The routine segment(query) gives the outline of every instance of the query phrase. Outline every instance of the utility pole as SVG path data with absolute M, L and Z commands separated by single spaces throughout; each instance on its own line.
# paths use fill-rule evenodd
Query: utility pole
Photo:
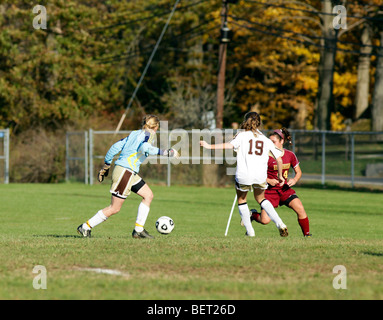
M 223 116 L 225 93 L 225 78 L 226 68 L 227 46 L 228 42 L 230 42 L 231 34 L 231 30 L 227 27 L 228 4 L 231 3 L 235 4 L 239 0 L 222 0 L 221 23 L 221 31 L 219 51 L 218 71 L 217 86 L 217 100 L 216 123 L 216 128 L 223 128 Z

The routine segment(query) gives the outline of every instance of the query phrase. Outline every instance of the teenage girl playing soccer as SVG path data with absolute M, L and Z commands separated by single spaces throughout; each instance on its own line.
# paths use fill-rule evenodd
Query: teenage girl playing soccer
M 254 237 L 255 233 L 250 220 L 250 212 L 247 203 L 247 193 L 253 189 L 255 199 L 261 206 L 273 221 L 279 230 L 280 235 L 284 237 L 288 235 L 287 228 L 270 202 L 265 197 L 264 192 L 267 187 L 266 179 L 267 177 L 267 163 L 270 152 L 275 156 L 278 170 L 277 175 L 278 183 L 283 183 L 282 171 L 280 155 L 283 153 L 275 147 L 271 140 L 264 136 L 258 129 L 261 123 L 260 115 L 255 112 L 250 112 L 245 115 L 244 120 L 240 127 L 243 131 L 237 134 L 231 142 L 219 144 L 211 145 L 204 141 L 200 141 L 201 146 L 208 149 L 234 149 L 237 153 L 237 164 L 235 180 L 235 184 L 238 200 L 238 206 L 239 212 L 246 230 L 246 236 Z
M 291 136 L 286 128 L 273 130 L 269 137 L 273 142 L 277 148 L 283 150 L 282 159 L 282 174 L 286 182 L 282 186 L 279 184 L 278 177 L 277 165 L 274 158 L 270 156 L 268 161 L 267 178 L 268 187 L 265 193 L 265 198 L 269 200 L 275 208 L 284 205 L 290 208 L 296 212 L 299 224 L 301 228 L 304 237 L 311 237 L 309 224 L 309 220 L 302 203 L 292 188 L 299 180 L 301 178 L 302 174 L 297 157 L 293 152 L 282 148 L 285 142 L 291 142 Z M 250 220 L 264 224 L 268 224 L 271 220 L 263 209 L 262 209 L 260 214 L 255 209 L 251 209 L 252 215 Z M 296 177 L 288 180 L 288 173 L 290 168 L 293 168 Z
M 91 218 L 77 228 L 77 232 L 84 237 L 90 237 L 92 228 L 103 222 L 111 216 L 119 212 L 126 198 L 132 191 L 143 198 L 138 208 L 135 226 L 132 233 L 132 238 L 154 238 L 144 229 L 144 225 L 148 216 L 153 196 L 152 190 L 138 174 L 141 163 L 144 162 L 149 155 L 162 155 L 170 157 L 179 157 L 178 153 L 175 149 L 162 150 L 153 146 L 159 126 L 159 119 L 153 115 L 149 115 L 144 117 L 141 129 L 131 132 L 129 136 L 113 144 L 107 153 L 104 160 L 104 167 L 99 171 L 98 179 L 101 183 L 108 174 L 114 156 L 120 153 L 118 160 L 116 161 L 112 176 L 112 183 L 110 191 L 112 195 L 111 200 L 111 204 L 107 207 L 99 211 Z

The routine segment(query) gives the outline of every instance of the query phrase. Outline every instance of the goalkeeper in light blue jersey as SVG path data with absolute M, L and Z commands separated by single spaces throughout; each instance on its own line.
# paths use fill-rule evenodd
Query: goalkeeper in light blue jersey
M 91 218 L 77 228 L 78 233 L 84 237 L 90 237 L 92 228 L 101 223 L 114 214 L 119 212 L 125 199 L 132 191 L 142 197 L 142 201 L 139 205 L 135 227 L 132 233 L 133 238 L 154 238 L 144 229 L 144 225 L 148 216 L 153 195 L 152 190 L 138 174 L 140 166 L 146 159 L 150 155 L 161 155 L 171 157 L 179 157 L 178 153 L 175 149 L 162 150 L 154 146 L 156 137 L 156 132 L 159 127 L 159 121 L 158 117 L 151 115 L 144 117 L 141 130 L 134 131 L 128 136 L 112 145 L 104 159 L 105 163 L 98 175 L 99 182 L 102 182 L 109 172 L 110 167 L 114 157 L 120 152 L 118 160 L 116 160 L 112 176 L 112 183 L 110 191 L 112 195 L 111 204 L 107 207 L 99 211 Z
M 141 163 L 144 162 L 149 155 L 162 155 L 165 153 L 158 148 L 152 145 L 153 143 L 154 145 L 156 134 L 145 130 L 137 130 L 132 132 L 129 136 L 119 141 L 112 146 L 107 153 L 105 157 L 105 163 L 107 166 L 111 164 L 114 156 L 120 153 L 119 159 L 115 162 L 115 165 L 121 166 L 130 170 L 138 174 Z

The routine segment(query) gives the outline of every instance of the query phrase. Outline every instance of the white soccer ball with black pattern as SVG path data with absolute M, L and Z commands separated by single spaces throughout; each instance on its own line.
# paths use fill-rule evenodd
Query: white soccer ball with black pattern
M 168 234 L 172 232 L 174 228 L 174 222 L 171 218 L 166 216 L 163 216 L 159 218 L 158 219 L 156 222 L 156 228 L 159 233 L 164 234 Z

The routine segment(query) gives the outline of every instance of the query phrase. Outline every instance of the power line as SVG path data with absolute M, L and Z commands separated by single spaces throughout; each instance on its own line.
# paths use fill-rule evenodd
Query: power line
M 244 21 L 251 24 L 256 25 L 270 29 L 272 29 L 283 32 L 290 33 L 300 36 L 305 37 L 312 39 L 325 40 L 333 40 L 333 39 L 320 36 L 317 36 L 309 35 L 281 28 L 276 27 L 272 25 L 267 25 L 242 18 L 230 15 L 229 16 L 229 17 L 237 21 Z M 355 45 L 363 47 L 370 47 L 376 49 L 380 49 L 380 46 L 358 43 L 349 41 L 337 40 L 338 43 L 353 45 Z
M 112 29 L 117 27 L 129 25 L 148 20 L 150 20 L 161 17 L 165 16 L 172 12 L 172 10 L 168 10 L 155 14 L 153 14 L 147 17 L 139 18 L 126 21 L 113 24 L 106 26 L 95 28 L 90 31 L 98 32 L 101 31 L 108 29 Z M 202 0 L 195 2 L 179 8 L 178 11 L 180 11 L 185 10 L 198 5 L 204 2 L 206 2 L 209 0 Z
M 338 15 L 337 13 L 329 13 L 318 11 L 288 7 L 284 5 L 275 4 L 262 2 L 255 0 L 243 0 L 248 3 L 252 3 L 260 5 L 263 5 L 267 7 L 271 7 L 280 8 L 292 11 L 296 11 L 301 12 L 313 14 L 318 16 L 322 16 L 326 15 L 330 16 L 334 16 L 334 17 Z M 359 19 L 363 19 L 371 21 L 378 21 L 383 22 L 383 18 L 375 17 L 359 16 L 347 15 L 347 18 Z
M 234 21 L 231 22 L 239 27 L 243 28 L 260 33 L 273 36 L 279 38 L 281 38 L 287 40 L 298 42 L 306 45 L 313 46 L 320 48 L 335 49 L 329 46 L 319 44 L 305 40 L 296 39 L 291 37 L 285 36 L 282 35 L 274 32 L 262 30 L 252 27 L 242 25 Z M 360 51 L 350 50 L 346 49 L 336 48 L 337 51 L 346 52 L 346 53 L 355 54 L 361 54 Z M 383 56 L 378 53 L 376 54 L 370 53 L 372 54 L 363 54 L 361 55 L 368 56 L 376 56 L 374 57 Z
M 100 63 L 105 64 L 123 61 L 143 55 L 152 51 L 153 47 L 154 46 L 148 46 L 144 48 L 147 50 L 140 51 L 138 50 L 133 52 L 128 55 L 123 55 L 111 57 L 104 60 L 100 59 Z M 191 35 L 192 36 L 182 39 L 185 40 L 190 40 L 199 36 L 206 34 L 206 33 L 216 29 L 216 27 L 212 27 L 212 28 L 207 29 Z M 167 50 L 171 48 L 169 47 L 161 48 L 161 47 L 157 49 L 160 50 Z M 189 51 L 191 50 L 186 50 Z
M 208 25 L 210 22 L 214 21 L 214 19 L 210 19 L 210 20 L 205 21 L 197 26 L 191 28 L 182 33 L 175 35 L 168 40 L 176 40 L 181 37 L 183 37 L 182 40 L 189 40 L 194 38 L 200 35 L 206 34 L 211 31 L 216 29 L 216 27 L 215 26 L 211 28 L 200 30 L 200 31 L 196 33 L 191 33 L 199 29 L 204 26 Z M 113 62 L 120 61 L 132 58 L 151 51 L 154 47 L 152 45 L 147 45 L 140 49 L 142 50 L 137 50 L 132 53 L 128 53 L 116 55 L 108 57 L 99 58 L 94 60 L 99 61 L 102 63 L 108 63 Z M 184 36 L 190 34 L 192 35 L 189 37 L 184 38 Z
M 144 78 L 149 67 L 160 44 L 173 16 L 180 1 L 181 0 L 176 0 L 176 1 L 171 12 L 161 33 L 154 48 L 152 53 L 144 70 L 134 91 L 132 96 L 124 113 L 120 120 L 120 121 L 115 131 L 116 135 L 120 129 L 123 122 L 126 117 L 127 113 L 130 108 L 133 101 Z

